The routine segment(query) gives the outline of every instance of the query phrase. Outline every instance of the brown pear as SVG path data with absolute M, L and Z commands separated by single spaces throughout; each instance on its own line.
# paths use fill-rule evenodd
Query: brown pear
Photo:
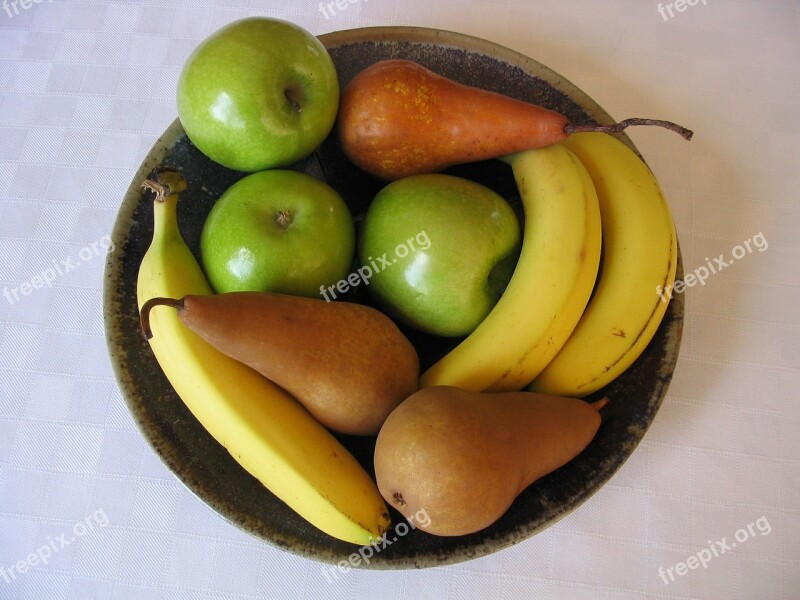
M 339 108 L 338 131 L 343 150 L 350 160 L 363 170 L 385 180 L 394 180 L 411 175 L 436 172 L 453 165 L 499 157 L 560 142 L 572 133 L 582 131 L 617 132 L 631 125 L 655 125 L 670 128 L 690 140 L 692 132 L 669 121 L 633 118 L 611 125 L 572 125 L 564 115 L 530 103 L 454 81 L 409 60 L 389 59 L 374 63 L 357 74 L 343 90 Z
M 342 433 L 360 435 L 375 435 L 393 408 L 418 389 L 419 363 L 415 349 L 390 319 L 372 307 L 346 302 L 335 302 L 264 292 L 232 292 L 205 296 L 187 296 L 182 299 L 155 298 L 142 306 L 142 324 L 147 336 L 149 311 L 155 306 L 165 305 L 177 308 L 180 320 L 219 351 L 249 366 L 289 392 L 321 423 L 330 429 Z
M 442 536 L 466 535 L 488 527 L 503 515 L 518 495 L 534 481 L 564 465 L 580 453 L 592 440 L 602 421 L 598 410 L 606 403 L 605 399 L 592 404 L 578 399 L 527 392 L 478 393 L 447 386 L 420 389 L 392 412 L 379 433 L 375 450 L 375 470 L 378 487 L 385 500 L 409 519 L 417 515 L 415 525 L 429 533 Z

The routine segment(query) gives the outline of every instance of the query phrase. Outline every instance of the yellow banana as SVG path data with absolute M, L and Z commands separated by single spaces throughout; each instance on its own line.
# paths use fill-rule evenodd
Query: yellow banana
M 503 159 L 511 165 L 521 195 L 525 217 L 523 244 L 515 271 L 503 295 L 488 316 L 465 340 L 423 374 L 420 386 L 449 385 L 473 391 L 506 391 L 519 390 L 533 379 L 557 353 L 577 323 L 592 291 L 598 268 L 601 243 L 601 228 L 597 196 L 589 176 L 579 160 L 563 146 L 555 145 L 509 156 Z
M 152 350 L 175 391 L 206 430 L 230 452 L 237 462 L 307 521 L 333 537 L 360 545 L 379 539 L 389 525 L 389 515 L 375 483 L 350 453 L 291 396 L 248 367 L 220 353 L 181 323 L 175 310 L 167 307 L 154 307 L 150 316 Z M 180 298 L 188 294 L 211 294 L 211 289 L 200 267 L 179 234 L 176 216 L 177 190 L 181 184 L 173 172 L 163 175 L 167 187 L 154 186 L 158 194 L 154 207 L 155 226 L 153 240 L 141 263 L 137 285 L 138 302 L 140 310 L 147 300 L 156 297 Z
M 603 263 L 596 290 L 580 321 L 564 347 L 527 389 L 541 392 L 578 397 L 585 396 L 605 386 L 627 369 L 639 356 L 653 337 L 666 311 L 667 304 L 658 294 L 657 287 L 666 288 L 674 282 L 677 263 L 677 237 L 668 204 L 654 176 L 642 160 L 622 142 L 603 133 L 580 133 L 571 135 L 564 143 L 584 164 L 594 182 L 600 204 L 603 235 Z

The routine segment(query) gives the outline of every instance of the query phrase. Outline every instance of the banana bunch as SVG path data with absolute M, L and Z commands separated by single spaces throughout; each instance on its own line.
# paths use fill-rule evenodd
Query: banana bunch
M 577 133 L 557 145 L 518 153 L 505 159 L 512 167 L 525 210 L 525 229 L 520 259 L 507 289 L 490 314 L 464 341 L 431 367 L 421 378 L 421 386 L 451 385 L 475 391 L 508 391 L 521 389 L 581 398 L 605 386 L 627 369 L 642 352 L 655 333 L 668 307 L 654 290 L 673 284 L 677 263 L 677 239 L 669 207 L 652 173 L 636 154 L 618 140 L 604 133 Z M 603 258 L 599 276 L 601 237 Z
M 579 133 L 569 137 L 564 143 L 584 164 L 592 177 L 600 203 L 603 232 L 603 264 L 594 295 L 572 335 L 556 357 L 532 383 L 528 389 L 548 393 L 583 397 L 605 386 L 621 374 L 639 357 L 655 334 L 669 305 L 657 294 L 657 286 L 667 289 L 674 283 L 677 266 L 677 234 L 668 204 L 657 181 L 645 163 L 623 143 L 612 137 L 598 133 Z
M 199 422 L 242 466 L 289 506 L 312 524 L 333 537 L 360 545 L 368 544 L 380 538 L 389 525 L 388 511 L 375 483 L 350 453 L 291 396 L 248 367 L 220 353 L 181 323 L 175 311 L 167 308 L 153 308 L 150 318 L 152 350 L 173 388 Z M 204 273 L 179 234 L 176 216 L 177 194 L 186 184 L 176 173 L 165 173 L 160 184 L 148 183 L 157 193 L 154 209 L 154 238 L 141 263 L 137 284 L 139 310 L 150 299 L 158 297 L 180 298 L 188 294 L 212 294 Z
M 557 353 L 578 322 L 591 294 L 597 274 L 601 247 L 601 226 L 598 199 L 588 172 L 572 153 L 560 144 L 522 152 L 504 159 L 511 165 L 520 193 L 525 214 L 523 243 L 515 271 L 503 295 L 485 320 L 460 344 L 422 375 L 421 386 L 449 385 L 473 391 L 517 391 L 533 379 Z

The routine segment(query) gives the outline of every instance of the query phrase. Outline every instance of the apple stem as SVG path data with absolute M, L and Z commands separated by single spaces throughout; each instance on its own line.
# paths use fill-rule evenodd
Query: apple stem
M 290 212 L 286 210 L 282 210 L 277 212 L 275 221 L 278 226 L 283 230 L 288 229 L 292 222 L 293 218 Z
M 302 107 L 296 98 L 296 90 L 287 87 L 284 91 L 284 95 L 293 110 L 298 113 L 302 111 Z
M 640 118 L 631 118 L 612 125 L 577 125 L 567 124 L 564 128 L 565 133 L 569 134 L 581 132 L 592 132 L 615 133 L 620 132 L 630 126 L 642 125 L 663 127 L 679 134 L 687 140 L 691 140 L 693 135 L 693 131 L 670 121 Z
M 151 309 L 155 306 L 168 306 L 176 309 L 180 311 L 184 309 L 184 299 L 176 300 L 171 298 L 161 297 L 155 297 L 146 301 L 142 306 L 140 313 L 140 323 L 141 329 L 146 340 L 152 339 L 153 335 L 150 323 L 150 315 Z

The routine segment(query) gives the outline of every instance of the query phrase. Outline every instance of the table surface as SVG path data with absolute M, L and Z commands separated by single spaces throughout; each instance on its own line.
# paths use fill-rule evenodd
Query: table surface
M 147 4 L 17 0 L 0 8 L 0 330 L 0 599 L 352 598 L 378 594 L 393 598 L 562 598 L 575 599 L 684 598 L 786 599 L 800 597 L 800 342 L 800 311 L 792 307 L 800 290 L 800 211 L 798 207 L 800 127 L 800 11 L 796 0 L 657 2 L 650 0 L 561 1 L 551 0 L 348 0 L 322 13 L 317 2 L 226 0 L 177 3 L 149 0 Z M 644 440 L 623 467 L 596 495 L 557 524 L 510 549 L 454 566 L 419 571 L 371 572 L 355 569 L 330 582 L 317 563 L 276 550 L 229 525 L 188 492 L 160 462 L 133 423 L 114 378 L 106 348 L 102 314 L 103 256 L 121 199 L 144 155 L 176 115 L 174 89 L 182 63 L 199 41 L 224 24 L 247 15 L 266 15 L 294 21 L 315 34 L 372 25 L 418 25 L 467 33 L 505 45 L 548 65 L 583 89 L 615 117 L 644 116 L 669 119 L 690 126 L 697 133 L 691 144 L 663 130 L 629 130 L 670 197 L 687 271 L 739 254 L 741 258 L 686 293 L 686 322 L 681 353 L 669 394 Z M 43 271 L 62 268 L 50 286 L 34 287 Z

